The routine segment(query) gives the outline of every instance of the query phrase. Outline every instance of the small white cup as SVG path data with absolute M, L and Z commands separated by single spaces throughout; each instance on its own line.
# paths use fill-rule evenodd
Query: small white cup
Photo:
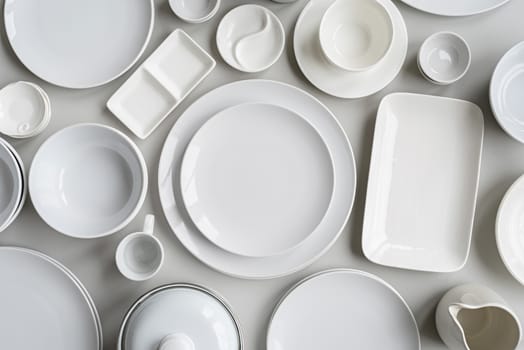
M 164 252 L 162 244 L 157 238 L 153 236 L 154 223 L 155 219 L 154 215 L 147 215 L 144 222 L 143 231 L 130 234 L 121 241 L 118 246 L 116 252 L 115 259 L 117 267 L 121 274 L 127 278 L 134 281 L 143 281 L 152 278 L 160 269 L 163 263 L 164 257 Z

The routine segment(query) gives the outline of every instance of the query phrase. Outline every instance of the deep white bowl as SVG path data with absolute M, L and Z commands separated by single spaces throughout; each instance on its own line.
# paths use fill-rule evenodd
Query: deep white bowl
M 172 10 L 180 19 L 189 23 L 202 23 L 212 18 L 217 12 L 220 6 L 221 0 L 169 0 L 169 3 Z

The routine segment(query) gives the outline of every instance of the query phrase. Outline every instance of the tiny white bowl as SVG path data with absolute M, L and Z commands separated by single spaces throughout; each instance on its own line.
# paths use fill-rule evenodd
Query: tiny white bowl
M 465 75 L 469 68 L 471 61 L 471 52 L 467 43 L 462 37 L 455 33 L 449 32 L 438 32 L 428 37 L 420 47 L 417 59 L 419 68 L 422 74 L 428 81 L 441 85 L 447 85 L 457 81 Z
M 394 29 L 390 12 L 377 0 L 336 0 L 323 15 L 319 30 L 319 37 L 322 50 L 330 62 L 339 67 L 348 71 L 365 71 L 378 64 L 387 54 L 391 48 L 394 34 Z
M 175 14 L 177 16 L 184 21 L 196 24 L 205 22 L 211 19 L 217 12 L 220 6 L 221 0 L 169 0 L 170 7 Z

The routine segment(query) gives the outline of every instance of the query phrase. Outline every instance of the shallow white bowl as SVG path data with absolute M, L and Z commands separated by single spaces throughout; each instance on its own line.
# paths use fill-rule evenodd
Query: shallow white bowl
M 449 32 L 438 32 L 428 37 L 420 47 L 417 59 L 419 68 L 423 76 L 431 82 L 441 85 L 447 85 L 457 81 L 465 75 L 469 68 L 471 61 L 471 52 L 467 43 L 462 37 L 455 33 Z
M 97 124 L 80 124 L 63 129 L 52 136 L 40 147 L 34 158 L 29 175 L 29 191 L 34 207 L 45 222 L 61 233 L 78 238 L 95 238 L 108 235 L 119 230 L 132 220 L 139 210 L 145 198 L 147 186 L 147 171 L 144 159 L 138 148 L 127 136 L 113 128 Z
M 202 23 L 212 18 L 217 12 L 220 6 L 221 0 L 169 0 L 170 7 L 175 14 L 177 16 L 184 21 L 191 23 Z
M 373 0 L 335 0 L 322 17 L 319 32 L 320 44 L 325 55 L 332 63 L 341 68 L 350 71 L 363 71 L 369 69 L 381 61 L 390 50 L 393 39 L 394 30 L 391 15 L 388 11 L 380 2 Z
M 0 141 L 0 232 L 4 230 L 11 222 L 11 220 L 16 213 L 23 196 L 23 189 L 24 181 L 22 172 L 14 155 L 3 141 Z

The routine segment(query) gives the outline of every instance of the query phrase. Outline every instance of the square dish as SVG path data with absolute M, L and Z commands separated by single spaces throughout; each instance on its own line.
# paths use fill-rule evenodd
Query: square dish
M 483 113 L 477 105 L 466 101 L 433 96 L 403 93 L 395 93 L 387 96 L 381 101 L 377 115 L 371 160 L 364 219 L 362 245 L 365 256 L 377 264 L 415 270 L 439 272 L 453 272 L 463 267 L 469 254 L 478 185 L 484 130 Z

